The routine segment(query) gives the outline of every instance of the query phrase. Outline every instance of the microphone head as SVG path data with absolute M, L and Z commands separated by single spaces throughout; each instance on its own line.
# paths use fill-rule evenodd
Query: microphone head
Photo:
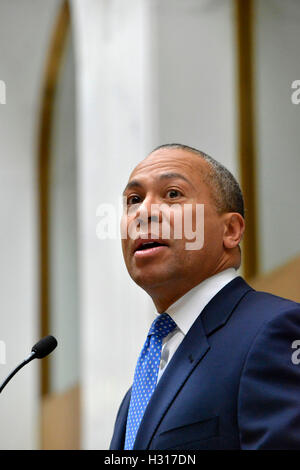
M 35 357 L 41 359 L 39 358 L 43 358 L 49 354 L 56 348 L 57 344 L 57 340 L 53 336 L 49 335 L 45 337 L 44 337 L 33 346 L 31 351 L 35 353 Z

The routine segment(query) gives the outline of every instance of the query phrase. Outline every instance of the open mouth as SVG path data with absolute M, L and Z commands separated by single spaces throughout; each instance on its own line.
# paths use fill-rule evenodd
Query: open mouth
M 139 239 L 134 250 L 134 256 L 139 258 L 141 257 L 152 256 L 158 254 L 167 248 L 169 246 L 165 243 L 160 241 L 156 241 L 148 240 L 143 241 Z
M 135 251 L 143 251 L 154 248 L 163 246 L 167 246 L 165 244 L 158 242 L 144 242 L 146 243 L 142 243 L 140 246 L 139 245 Z

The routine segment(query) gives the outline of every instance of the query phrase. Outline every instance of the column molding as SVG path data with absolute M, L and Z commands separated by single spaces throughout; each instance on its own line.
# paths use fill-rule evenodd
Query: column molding
M 39 268 L 40 316 L 40 330 L 41 336 L 45 336 L 49 334 L 49 229 L 49 170 L 51 158 L 51 139 L 52 135 L 54 102 L 61 63 L 66 40 L 70 25 L 70 9 L 68 1 L 64 1 L 59 9 L 50 42 L 45 68 L 42 91 L 38 138 L 38 190 L 39 212 Z M 40 389 L 42 397 L 49 392 L 49 360 L 46 356 L 41 363 L 41 378 Z
M 242 244 L 243 270 L 243 274 L 247 280 L 259 274 L 259 269 L 258 236 L 259 230 L 258 226 L 257 197 L 257 171 L 256 154 L 255 131 L 255 91 L 254 68 L 254 49 L 253 45 L 254 27 L 254 10 L 255 4 L 253 0 L 234 0 L 235 4 L 236 39 L 237 47 L 237 84 L 238 106 L 238 154 L 241 185 L 244 196 L 245 204 L 245 210 L 246 228 Z

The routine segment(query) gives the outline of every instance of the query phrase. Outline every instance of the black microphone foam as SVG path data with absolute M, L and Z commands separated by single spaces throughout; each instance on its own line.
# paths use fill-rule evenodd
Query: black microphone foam
M 53 336 L 49 335 L 45 337 L 44 337 L 33 346 L 31 351 L 35 353 L 35 357 L 40 359 L 43 358 L 49 354 L 56 348 L 57 344 L 57 340 Z

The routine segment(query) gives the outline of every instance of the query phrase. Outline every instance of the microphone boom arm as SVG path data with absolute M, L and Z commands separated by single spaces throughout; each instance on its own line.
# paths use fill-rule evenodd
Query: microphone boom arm
M 35 358 L 36 354 L 35 352 L 31 352 L 29 356 L 18 365 L 9 375 L 0 386 L 0 394 L 4 388 L 7 384 L 19 370 Z

